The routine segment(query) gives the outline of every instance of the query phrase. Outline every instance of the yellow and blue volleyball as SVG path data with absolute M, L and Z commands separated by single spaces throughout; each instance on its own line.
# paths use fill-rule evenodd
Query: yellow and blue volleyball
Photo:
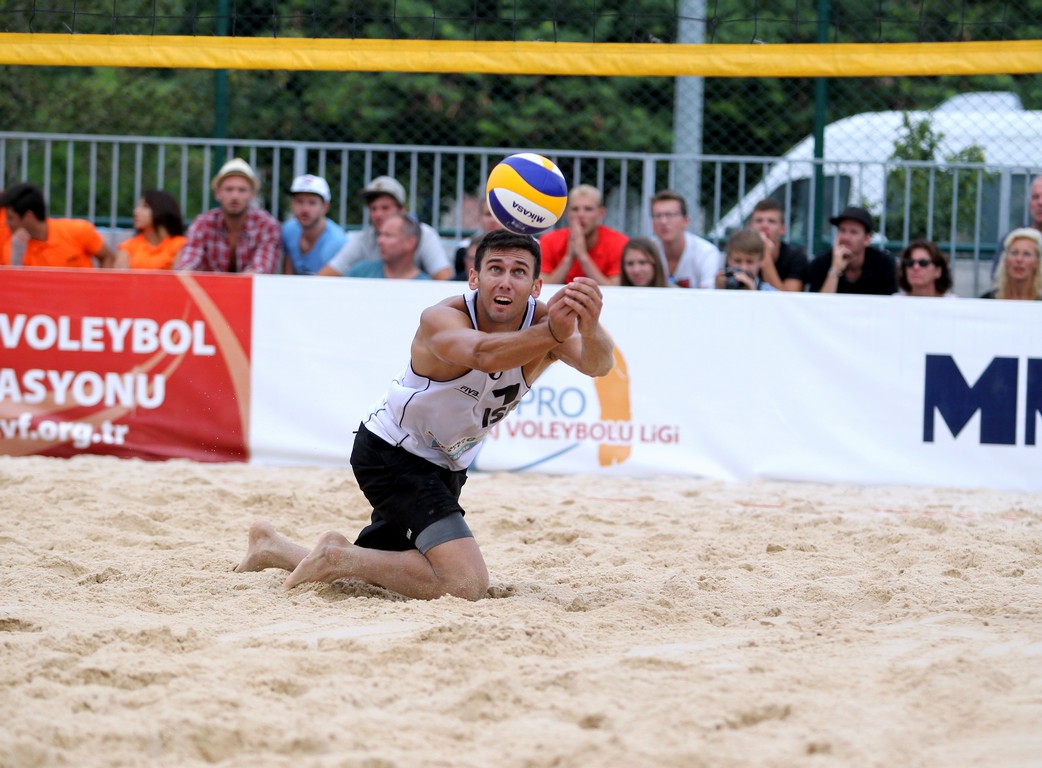
M 520 153 L 509 156 L 495 166 L 489 176 L 486 188 L 487 201 L 490 211 L 497 221 L 506 228 L 517 233 L 533 235 L 538 234 L 554 226 L 562 215 L 567 203 L 567 186 L 564 176 L 555 164 L 547 158 L 535 153 Z

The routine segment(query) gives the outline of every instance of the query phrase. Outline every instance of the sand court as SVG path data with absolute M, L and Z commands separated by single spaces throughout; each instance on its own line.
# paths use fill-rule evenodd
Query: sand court
M 735 484 L 672 476 L 653 479 L 475 473 L 464 488 L 463 502 L 492 574 L 488 600 L 415 602 L 355 581 L 282 590 L 283 570 L 235 574 L 250 522 L 260 516 L 306 547 L 331 528 L 354 538 L 369 512 L 349 470 L 127 461 L 83 455 L 71 460 L 0 457 L 0 565 L 4 586 L 0 601 L 0 765 L 7 766 L 544 766 L 1038 766 L 1042 747 L 1042 493 L 764 482 Z

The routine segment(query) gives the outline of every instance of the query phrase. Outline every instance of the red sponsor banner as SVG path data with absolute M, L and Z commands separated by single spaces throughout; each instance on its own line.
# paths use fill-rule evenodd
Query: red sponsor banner
M 249 276 L 63 269 L 0 268 L 0 453 L 11 455 L 37 454 L 62 457 L 90 453 L 156 460 L 183 458 L 209 462 L 248 460 L 252 282 Z

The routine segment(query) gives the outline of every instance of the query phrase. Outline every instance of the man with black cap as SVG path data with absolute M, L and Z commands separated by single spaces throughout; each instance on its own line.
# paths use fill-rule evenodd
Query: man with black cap
M 380 259 L 380 249 L 377 243 L 377 236 L 380 228 L 393 214 L 406 214 L 406 195 L 404 187 L 395 179 L 389 176 L 378 176 L 363 188 L 362 193 L 369 215 L 369 225 L 350 236 L 347 242 L 334 257 L 316 273 L 321 276 L 345 276 L 355 264 L 364 260 Z M 436 230 L 426 224 L 420 223 L 421 235 L 416 250 L 416 264 L 419 269 L 437 280 L 450 280 L 453 274 L 446 251 Z
M 211 186 L 219 206 L 197 216 L 187 231 L 187 241 L 175 261 L 174 269 L 212 272 L 275 273 L 279 268 L 281 257 L 281 224 L 270 214 L 254 205 L 260 182 L 252 167 L 242 158 L 233 158 L 224 164 L 212 180 Z
M 863 208 L 851 206 L 829 220 L 836 230 L 832 248 L 818 255 L 808 266 L 808 278 L 809 290 L 813 292 L 889 295 L 897 292 L 897 271 L 895 259 L 887 252 L 870 245 L 874 224 L 871 214 Z

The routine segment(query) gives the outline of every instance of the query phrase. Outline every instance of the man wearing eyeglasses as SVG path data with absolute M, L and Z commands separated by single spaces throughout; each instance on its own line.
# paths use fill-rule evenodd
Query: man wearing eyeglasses
M 545 283 L 564 284 L 579 276 L 589 277 L 601 285 L 620 285 L 622 253 L 629 239 L 627 235 L 602 224 L 606 213 L 600 190 L 588 184 L 580 184 L 570 191 L 566 210 L 568 226 L 551 231 L 539 239 L 542 258 L 542 278 Z
M 850 206 L 829 220 L 836 229 L 832 248 L 819 254 L 808 267 L 809 288 L 811 292 L 890 295 L 897 292 L 897 267 L 895 259 L 887 252 L 870 245 L 874 224 L 871 214 L 864 208 Z
M 690 222 L 685 197 L 672 190 L 661 190 L 651 198 L 650 207 L 655 240 L 660 249 L 669 282 L 679 287 L 711 289 L 715 287 L 715 276 L 723 267 L 723 258 L 719 249 L 707 240 L 687 231 Z

